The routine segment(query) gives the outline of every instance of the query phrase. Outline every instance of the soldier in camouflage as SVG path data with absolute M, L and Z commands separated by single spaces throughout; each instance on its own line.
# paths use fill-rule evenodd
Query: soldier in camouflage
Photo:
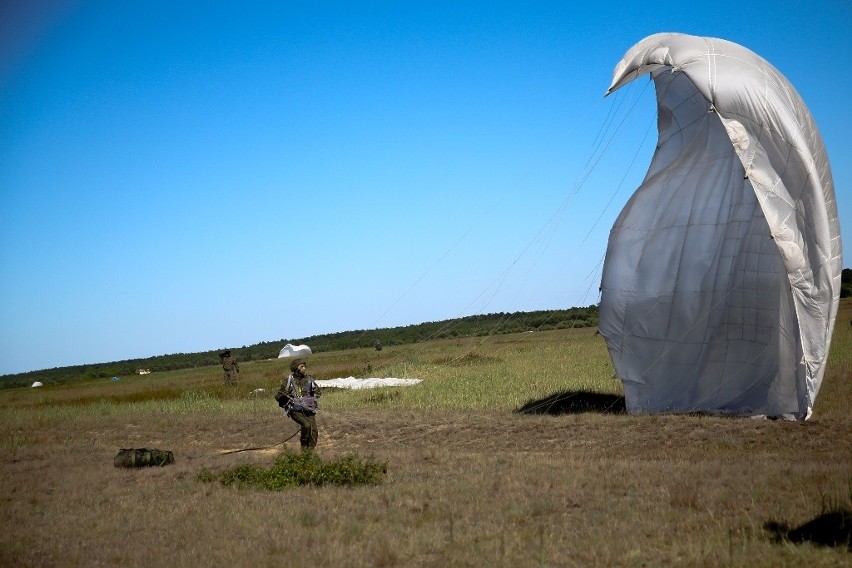
M 318 439 L 318 432 L 315 415 L 318 409 L 318 400 L 321 394 L 318 386 L 311 375 L 307 374 L 306 365 L 304 359 L 294 359 L 290 365 L 291 374 L 284 380 L 275 397 L 280 407 L 284 409 L 289 417 L 300 425 L 301 431 L 300 443 L 302 450 L 312 450 L 316 447 Z
M 224 381 L 226 386 L 235 386 L 237 382 L 236 375 L 239 371 L 239 367 L 235 359 L 231 354 L 230 350 L 225 350 L 219 354 L 224 372 Z

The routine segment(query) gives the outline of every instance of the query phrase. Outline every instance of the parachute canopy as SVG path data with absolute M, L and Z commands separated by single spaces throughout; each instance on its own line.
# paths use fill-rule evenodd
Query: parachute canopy
M 375 388 L 381 387 L 410 386 L 421 383 L 423 379 L 415 378 L 356 378 L 351 376 L 346 378 L 324 379 L 317 379 L 315 382 L 321 387 L 337 388 L 357 390 Z
M 667 33 L 651 35 L 630 48 L 616 67 L 608 94 L 647 72 L 656 84 L 659 142 L 645 179 L 621 212 L 610 233 L 602 279 L 599 328 L 606 341 L 618 378 L 622 379 L 629 413 L 708 412 L 748 416 L 764 415 L 803 419 L 809 417 L 821 385 L 839 300 L 842 255 L 838 215 L 828 157 L 813 118 L 793 86 L 772 65 L 742 46 L 719 39 Z
M 312 354 L 312 351 L 309 346 L 303 344 L 299 345 L 293 345 L 288 343 L 279 352 L 278 358 L 299 357 L 307 356 Z

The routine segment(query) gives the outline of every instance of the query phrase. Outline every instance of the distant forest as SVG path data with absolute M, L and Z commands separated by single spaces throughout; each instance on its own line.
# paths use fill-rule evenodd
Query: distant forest
M 316 353 L 357 348 L 410 344 L 434 339 L 476 337 L 530 331 L 593 327 L 598 325 L 598 306 L 562 310 L 488 314 L 471 316 L 437 322 L 429 322 L 401 327 L 367 330 L 358 330 L 265 342 L 237 348 L 229 347 L 233 356 L 240 362 L 277 358 L 280 351 L 286 344 L 307 344 Z M 64 367 L 0 376 L 0 389 L 28 386 L 38 380 L 45 385 L 63 383 L 75 380 L 129 376 L 141 369 L 157 372 L 218 365 L 220 349 L 196 353 L 181 353 L 138 359 Z

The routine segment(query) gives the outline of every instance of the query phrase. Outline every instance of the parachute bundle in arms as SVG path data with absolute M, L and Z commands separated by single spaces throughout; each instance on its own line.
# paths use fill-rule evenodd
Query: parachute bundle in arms
M 651 74 L 657 92 L 659 141 L 644 181 L 627 203 L 611 230 L 603 273 L 599 328 L 607 343 L 618 378 L 622 379 L 629 413 L 709 412 L 748 416 L 765 415 L 804 419 L 810 416 L 824 374 L 839 298 L 842 257 L 839 224 L 830 167 L 823 143 L 809 110 L 788 81 L 772 65 L 740 45 L 717 39 L 667 33 L 648 36 L 630 49 L 616 67 L 609 93 L 647 72 Z

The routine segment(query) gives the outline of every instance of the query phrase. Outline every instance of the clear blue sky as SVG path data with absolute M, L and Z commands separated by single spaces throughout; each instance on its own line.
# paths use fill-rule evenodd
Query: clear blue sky
M 613 68 L 628 48 L 648 34 L 671 31 L 729 39 L 753 50 L 777 66 L 799 90 L 819 124 L 831 159 L 846 247 L 852 246 L 852 168 L 849 58 L 852 53 L 852 3 L 847 0 L 773 0 L 704 2 L 402 2 L 158 2 L 0 0 L 0 187 L 4 205 L 0 236 L 0 374 L 245 345 L 331 332 L 412 324 L 480 313 L 555 309 L 596 304 L 601 262 L 612 221 L 646 172 L 656 139 L 653 88 L 643 79 L 604 99 Z M 607 124 L 613 140 L 597 137 Z

